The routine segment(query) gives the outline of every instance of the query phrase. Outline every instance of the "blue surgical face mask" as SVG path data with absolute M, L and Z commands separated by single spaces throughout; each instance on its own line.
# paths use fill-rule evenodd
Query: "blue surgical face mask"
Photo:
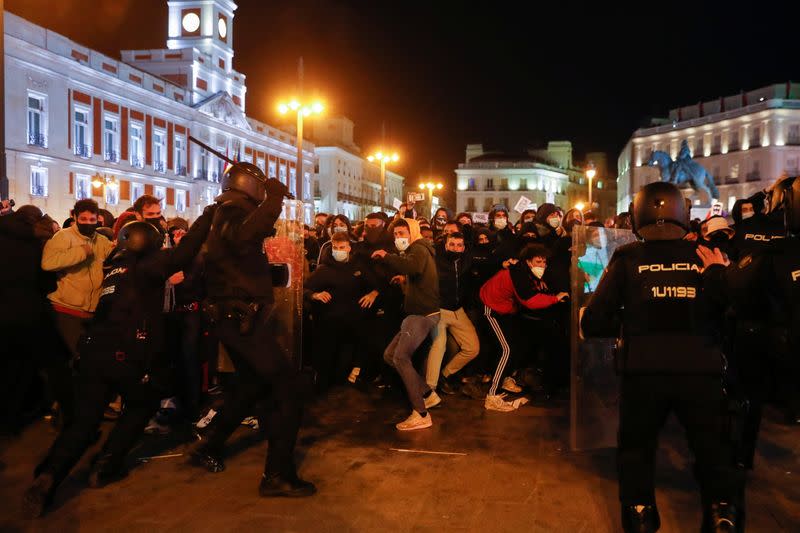
M 332 254 L 334 259 L 338 262 L 343 262 L 347 260 L 348 258 L 349 253 L 345 250 L 332 250 Z

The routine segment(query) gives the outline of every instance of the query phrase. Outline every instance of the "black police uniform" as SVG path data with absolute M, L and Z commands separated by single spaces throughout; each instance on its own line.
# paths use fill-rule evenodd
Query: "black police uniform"
M 725 412 L 726 397 L 722 379 L 726 362 L 720 348 L 717 320 L 722 318 L 722 309 L 705 289 L 695 243 L 681 240 L 651 240 L 629 244 L 617 249 L 582 318 L 582 327 L 587 336 L 610 337 L 622 335 L 616 362 L 621 376 L 621 391 L 618 448 L 619 494 L 623 509 L 623 525 L 627 531 L 656 531 L 659 523 L 655 507 L 654 472 L 658 433 L 670 413 L 674 412 L 685 429 L 696 460 L 695 473 L 700 486 L 708 522 L 723 501 L 730 511 L 730 504 L 740 504 L 742 477 L 732 465 L 732 448 Z M 637 202 L 659 202 L 664 195 L 668 206 L 672 192 L 663 187 L 668 184 L 660 182 L 646 186 Z M 631 524 L 639 521 L 650 522 L 650 529 L 637 529 Z M 675 187 L 679 203 L 683 205 L 682 197 Z
M 297 478 L 293 455 L 302 415 L 303 398 L 310 393 L 311 382 L 284 353 L 276 339 L 282 334 L 273 315 L 274 301 L 270 266 L 263 250 L 264 239 L 274 233 L 274 225 L 281 213 L 286 187 L 276 179 L 267 180 L 258 168 L 246 163 L 240 163 L 222 177 L 223 194 L 217 198 L 218 207 L 207 243 L 206 266 L 207 298 L 204 309 L 212 322 L 215 334 L 226 350 L 237 371 L 239 383 L 226 392 L 224 403 L 207 429 L 206 436 L 191 453 L 194 462 L 214 472 L 222 471 L 224 443 L 258 402 L 268 400 L 267 430 L 269 443 L 261 494 L 270 495 L 270 490 L 263 490 L 265 481 L 281 495 L 307 495 L 313 492 L 313 486 Z
M 126 407 L 108 437 L 90 475 L 90 485 L 100 486 L 120 475 L 125 457 L 143 431 L 148 421 L 157 410 L 168 383 L 168 362 L 163 352 L 164 338 L 163 287 L 169 276 L 187 267 L 200 250 L 211 225 L 211 213 L 203 213 L 175 249 L 159 250 L 162 236 L 152 225 L 142 222 L 132 222 L 121 229 L 118 248 L 108 257 L 103 266 L 104 274 L 100 298 L 94 317 L 80 346 L 81 360 L 76 392 L 74 421 L 58 437 L 45 459 L 37 468 L 37 480 L 26 494 L 25 506 L 28 513 L 35 516 L 41 514 L 56 488 L 95 439 L 109 397 L 119 393 L 122 397 Z M 126 238 L 138 232 L 135 238 L 141 238 L 148 242 L 140 252 L 126 247 Z

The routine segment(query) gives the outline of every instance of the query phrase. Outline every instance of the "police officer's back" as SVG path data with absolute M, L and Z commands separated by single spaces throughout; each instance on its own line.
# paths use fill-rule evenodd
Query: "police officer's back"
M 623 246 L 616 251 L 582 318 L 583 330 L 587 336 L 621 337 L 616 363 L 622 376 L 618 449 L 619 480 L 623 527 L 627 531 L 656 531 L 660 524 L 654 495 L 654 468 L 658 433 L 670 412 L 674 412 L 686 430 L 697 465 L 695 470 L 703 495 L 705 527 L 714 532 L 721 523 L 740 521 L 740 477 L 732 467 L 729 439 L 725 439 L 724 394 L 721 378 L 724 370 L 724 360 L 720 347 L 717 322 L 723 312 L 704 285 L 695 243 L 682 240 L 688 229 L 688 215 L 681 191 L 671 184 L 659 182 L 647 185 L 636 195 L 633 206 L 634 230 L 643 241 Z

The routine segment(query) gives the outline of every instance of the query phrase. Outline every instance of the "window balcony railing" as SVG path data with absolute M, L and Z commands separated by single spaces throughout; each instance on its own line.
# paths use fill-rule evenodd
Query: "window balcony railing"
M 39 196 L 43 197 L 46 196 L 46 187 L 43 185 L 32 184 L 31 187 L 31 195 L 35 196 Z
M 761 180 L 760 173 L 759 171 L 754 171 L 746 174 L 746 181 L 751 182 L 755 181 L 759 181 Z
M 789 135 L 786 144 L 789 145 L 800 145 L 800 136 L 795 136 Z
M 201 169 L 196 170 L 194 178 L 196 180 L 200 180 L 207 181 L 208 179 L 208 169 L 204 168 L 199 168 Z
M 28 145 L 41 147 L 42 148 L 47 148 L 47 138 L 44 134 L 38 133 L 28 133 Z
M 176 175 L 182 176 L 186 176 L 187 174 L 187 170 L 186 166 L 181 166 L 176 168 Z
M 114 151 L 107 151 L 104 155 L 104 160 L 108 162 L 118 163 L 119 161 L 119 156 L 118 152 Z
M 91 146 L 84 144 L 76 144 L 74 150 L 74 154 L 82 158 L 91 158 Z
M 165 172 L 165 168 L 166 166 L 164 161 L 154 161 L 153 164 L 153 169 L 158 172 Z
M 215 183 L 219 181 L 219 173 L 217 172 L 213 172 L 211 175 L 211 181 L 215 182 Z

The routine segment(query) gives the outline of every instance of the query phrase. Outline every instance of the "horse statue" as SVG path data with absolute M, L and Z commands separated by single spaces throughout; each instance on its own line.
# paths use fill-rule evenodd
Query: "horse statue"
M 675 184 L 679 186 L 688 182 L 695 191 L 706 193 L 710 205 L 712 200 L 719 199 L 719 192 L 714 182 L 712 175 L 708 173 L 704 167 L 692 159 L 689 150 L 687 140 L 681 142 L 680 153 L 674 162 L 667 152 L 657 150 L 652 153 L 646 165 L 653 167 L 658 166 L 660 170 L 661 180 Z

